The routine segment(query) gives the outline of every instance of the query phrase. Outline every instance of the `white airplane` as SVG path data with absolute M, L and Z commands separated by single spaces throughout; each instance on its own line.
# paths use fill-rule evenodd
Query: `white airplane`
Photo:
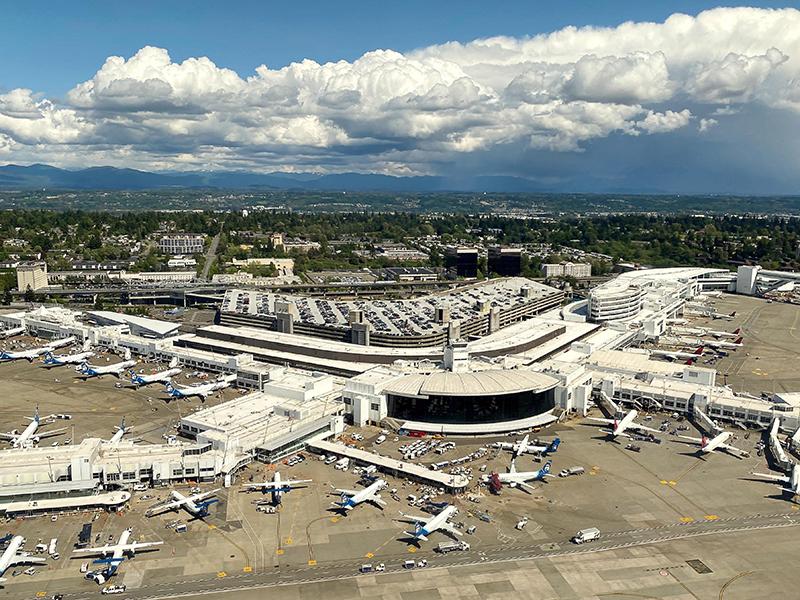
M 4 582 L 8 579 L 2 577 L 6 570 L 13 566 L 21 564 L 30 564 L 37 565 L 46 564 L 46 558 L 42 557 L 33 557 L 27 552 L 19 550 L 25 544 L 25 539 L 21 536 L 17 535 L 12 537 L 7 547 L 0 558 L 0 583 Z M 3 541 L 7 540 L 8 536 L 5 537 Z
M 729 341 L 719 340 L 699 340 L 704 344 L 714 349 L 735 349 L 739 348 L 743 346 L 743 337 L 739 336 L 733 342 Z
M 740 336 L 741 332 L 741 328 L 738 328 L 732 332 L 713 330 L 706 330 L 706 333 L 712 335 L 716 338 L 736 338 Z
M 110 445 L 117 445 L 121 440 L 126 433 L 132 429 L 132 427 L 125 427 L 125 420 L 124 415 L 121 422 L 120 426 L 115 426 L 115 431 L 109 441 Z
M 449 523 L 449 519 L 457 513 L 457 508 L 453 505 L 447 505 L 438 513 L 431 517 L 424 517 L 408 515 L 401 512 L 401 518 L 395 520 L 413 523 L 414 527 L 414 532 L 404 532 L 417 541 L 427 541 L 429 535 L 438 530 L 441 530 L 453 536 L 463 536 L 463 533 L 457 530 L 453 525 Z
M 126 350 L 123 361 L 110 365 L 91 365 L 86 362 L 81 363 L 77 370 L 78 372 L 78 377 L 85 379 L 107 375 L 112 375 L 119 378 L 124 371 L 137 364 L 137 360 L 131 360 L 130 350 Z
M 280 472 L 276 471 L 271 481 L 256 483 L 249 483 L 244 486 L 248 491 L 259 489 L 264 493 L 271 492 L 272 496 L 273 504 L 280 505 L 283 494 L 292 490 L 298 487 L 306 487 L 302 484 L 312 483 L 312 480 L 281 480 Z
M 534 481 L 544 481 L 548 477 L 556 477 L 550 473 L 552 461 L 547 461 L 542 468 L 535 471 L 525 472 L 520 472 L 516 470 L 515 461 L 512 459 L 509 469 L 507 473 L 494 473 L 483 476 L 483 482 L 498 485 L 506 484 L 513 488 L 519 487 L 531 490 L 536 489 L 527 482 Z
M 333 505 L 345 511 L 350 511 L 358 505 L 364 502 L 369 502 L 376 504 L 382 508 L 387 505 L 378 492 L 388 486 L 387 482 L 381 479 L 376 479 L 372 484 L 360 491 L 344 489 L 335 489 L 335 492 L 341 495 L 341 502 L 332 502 Z
M 134 541 L 128 542 L 132 533 L 132 529 L 128 528 L 123 531 L 117 544 L 108 544 L 99 547 L 79 549 L 72 551 L 75 553 L 84 555 L 88 554 L 101 555 L 102 558 L 95 560 L 93 564 L 105 564 L 108 566 L 101 571 L 93 574 L 92 578 L 100 585 L 106 582 L 110 577 L 114 575 L 120 564 L 128 557 L 133 557 L 136 551 L 146 549 L 151 549 L 156 546 L 163 544 L 163 541 L 151 542 L 138 542 Z
M 544 455 L 556 452 L 561 442 L 560 438 L 556 437 L 553 441 L 546 445 L 529 444 L 529 434 L 526 434 L 523 439 L 515 442 L 495 442 L 494 447 L 505 450 L 511 450 L 514 458 L 526 453 L 535 454 L 542 454 Z
M 95 354 L 93 351 L 87 351 L 66 355 L 55 355 L 50 351 L 44 352 L 44 358 L 42 366 L 49 368 L 68 365 L 71 364 L 77 364 L 79 365 L 85 362 Z
M 230 387 L 236 379 L 236 375 L 228 375 L 206 384 L 199 384 L 181 388 L 175 386 L 170 382 L 165 383 L 165 388 L 170 397 L 175 398 L 182 398 L 199 397 L 203 401 L 210 395 L 216 391 Z
M 661 433 L 657 430 L 634 422 L 638 413 L 635 409 L 631 409 L 621 420 L 615 419 L 611 419 L 590 417 L 589 419 L 593 421 L 607 424 L 611 424 L 613 428 L 605 431 L 615 438 L 620 436 L 629 437 L 626 430 L 645 431 L 655 433 Z
M 689 443 L 700 446 L 699 451 L 702 455 L 712 453 L 717 450 L 721 450 L 740 458 L 744 458 L 749 457 L 749 453 L 745 451 L 725 443 L 732 435 L 730 432 L 724 431 L 711 439 L 704 435 L 700 438 L 680 435 L 678 437 L 685 440 Z
M 704 346 L 699 346 L 694 352 L 672 351 L 654 349 L 648 351 L 651 356 L 663 357 L 669 360 L 685 360 L 692 361 L 696 360 L 702 356 L 704 350 Z
M 788 485 L 788 487 L 781 487 L 783 491 L 791 493 L 794 496 L 800 495 L 800 465 L 794 464 L 789 476 L 783 475 L 777 475 L 764 473 L 752 472 L 753 475 L 765 478 L 773 481 L 777 481 Z
M 137 387 L 154 383 L 169 383 L 172 377 L 179 375 L 182 371 L 180 368 L 171 368 L 164 371 L 152 374 L 138 374 L 131 370 L 131 383 Z
M 26 329 L 23 325 L 22 327 L 11 328 L 0 331 L 0 338 L 5 339 L 19 335 L 25 333 Z
M 29 448 L 38 443 L 40 439 L 56 436 L 67 430 L 64 428 L 42 432 L 37 432 L 42 422 L 37 408 L 33 418 L 26 417 L 31 421 L 22 432 L 14 431 L 4 433 L 0 433 L 0 438 L 11 442 L 13 448 Z M 47 421 L 52 418 L 52 414 L 43 420 Z
M 196 494 L 189 496 L 185 496 L 179 492 L 174 490 L 170 492 L 172 500 L 163 504 L 154 507 L 148 510 L 145 514 L 149 517 L 171 510 L 176 510 L 183 508 L 193 516 L 201 520 L 208 515 L 208 507 L 220 500 L 211 497 L 219 492 L 221 488 L 217 488 L 206 492 Z
M 24 359 L 31 362 L 43 354 L 54 351 L 54 349 L 69 345 L 75 342 L 75 338 L 71 336 L 70 337 L 52 341 L 46 346 L 13 352 L 5 351 L 0 352 L 0 362 L 6 362 L 15 360 Z
M 713 319 L 721 319 L 732 320 L 736 315 L 736 310 L 728 314 L 711 311 L 709 314 Z

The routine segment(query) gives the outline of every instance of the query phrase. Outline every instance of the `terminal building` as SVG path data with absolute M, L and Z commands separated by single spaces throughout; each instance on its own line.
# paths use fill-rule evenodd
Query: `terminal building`
M 450 247 L 446 249 L 444 258 L 446 267 L 448 271 L 452 276 L 472 279 L 477 278 L 479 257 L 477 248 L 457 247 Z

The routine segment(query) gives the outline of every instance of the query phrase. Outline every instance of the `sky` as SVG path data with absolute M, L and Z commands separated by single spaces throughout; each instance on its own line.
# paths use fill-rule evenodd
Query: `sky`
M 7 4 L 0 22 L 0 163 L 45 163 L 68 168 L 107 165 L 155 170 L 216 170 L 320 172 L 368 172 L 401 175 L 439 174 L 448 176 L 503 175 L 525 177 L 558 189 L 743 193 L 800 193 L 800 3 L 755 2 L 725 9 L 709 2 L 665 1 L 458 2 L 188 2 L 56 2 Z

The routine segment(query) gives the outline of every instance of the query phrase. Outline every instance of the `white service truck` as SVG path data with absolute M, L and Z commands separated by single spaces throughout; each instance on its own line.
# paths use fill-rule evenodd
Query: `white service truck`
M 452 551 L 470 551 L 470 544 L 464 541 L 459 540 L 457 541 L 453 541 L 441 542 L 436 546 L 435 551 L 444 554 L 448 553 Z
M 594 527 L 583 529 L 578 531 L 572 540 L 576 544 L 580 544 L 593 541 L 599 539 L 601 534 L 599 528 Z

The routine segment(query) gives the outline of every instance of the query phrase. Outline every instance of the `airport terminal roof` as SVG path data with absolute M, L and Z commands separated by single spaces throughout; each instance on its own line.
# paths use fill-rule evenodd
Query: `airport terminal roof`
M 434 395 L 457 396 L 478 396 L 494 394 L 509 394 L 526 391 L 543 391 L 556 385 L 557 380 L 547 375 L 524 369 L 492 369 L 472 372 L 457 372 L 443 371 L 428 373 L 407 375 L 392 382 L 384 388 L 385 393 L 407 396 L 430 396 Z
M 145 331 L 150 332 L 156 336 L 163 337 L 176 332 L 180 328 L 180 323 L 169 322 L 160 320 L 109 311 L 86 311 L 88 316 L 99 320 L 110 321 L 121 325 L 125 325 Z

